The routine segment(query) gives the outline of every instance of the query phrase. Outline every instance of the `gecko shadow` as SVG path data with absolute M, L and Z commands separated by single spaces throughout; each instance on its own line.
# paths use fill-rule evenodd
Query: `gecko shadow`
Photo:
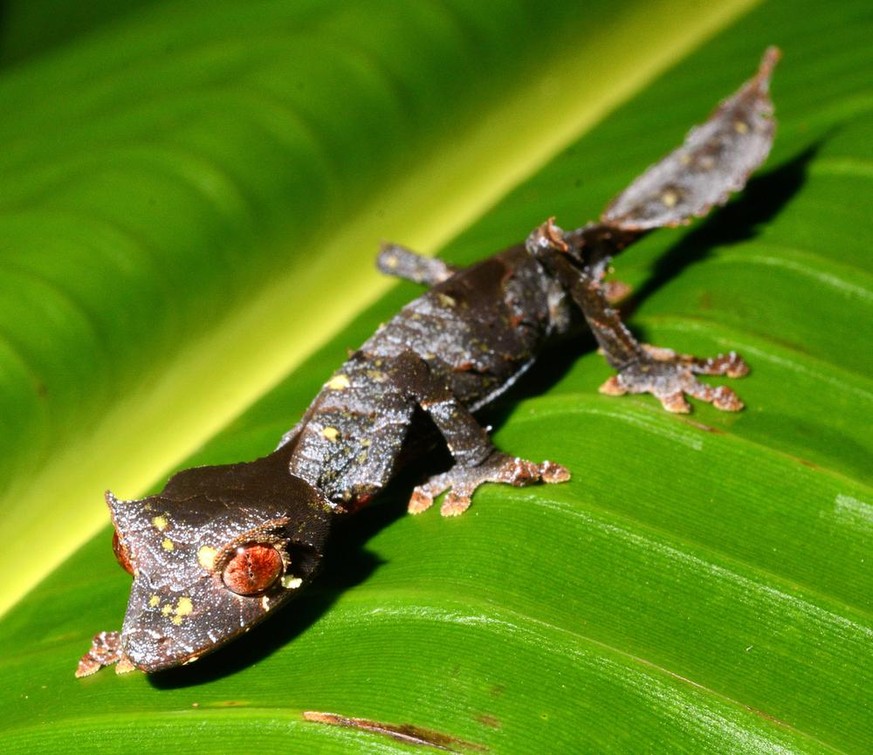
M 247 634 L 199 660 L 196 664 L 155 673 L 148 678 L 157 688 L 179 688 L 199 685 L 242 671 L 288 645 L 329 610 L 342 593 L 368 580 L 384 562 L 365 547 L 367 542 L 386 527 L 405 515 L 404 502 L 414 484 L 425 475 L 450 462 L 448 454 L 436 453 L 440 463 L 434 465 L 435 455 L 429 452 L 426 463 L 417 463 L 398 476 L 381 495 L 382 502 L 336 521 L 326 549 L 321 572 L 311 587 L 298 598 Z M 807 166 L 819 147 L 813 145 L 791 161 L 750 182 L 741 198 L 713 214 L 669 250 L 656 265 L 652 276 L 632 297 L 631 306 L 637 305 L 684 268 L 706 257 L 712 247 L 737 242 L 753 237 L 759 226 L 777 215 L 796 194 L 806 180 Z M 508 393 L 479 414 L 484 423 L 498 428 L 507 420 L 518 400 L 543 393 L 563 378 L 582 354 L 595 346 L 590 334 L 581 339 L 576 333 L 572 349 L 564 342 L 547 350 L 534 368 L 521 377 Z

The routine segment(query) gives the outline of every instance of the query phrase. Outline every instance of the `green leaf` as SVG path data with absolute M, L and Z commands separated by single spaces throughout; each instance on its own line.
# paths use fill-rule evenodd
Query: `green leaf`
M 300 3 L 157 3 L 139 7 L 52 48 L 34 36 L 27 59 L 0 72 L 0 176 L 0 380 L 3 596 L 9 609 L 0 623 L 0 729 L 5 751 L 229 751 L 273 746 L 296 751 L 409 751 L 414 745 L 364 727 L 305 721 L 304 710 L 367 719 L 460 750 L 868 751 L 873 743 L 869 696 L 873 675 L 871 434 L 873 403 L 869 341 L 873 280 L 870 262 L 870 14 L 865 3 L 647 3 L 498 3 L 334 4 Z M 488 486 L 459 520 L 403 516 L 403 488 L 343 523 L 318 585 L 282 615 L 208 660 L 161 677 L 71 674 L 93 631 L 120 626 L 128 583 L 111 554 L 102 488 L 130 498 L 163 481 L 172 467 L 255 458 L 289 428 L 345 353 L 416 292 L 410 284 L 391 288 L 369 273 L 379 238 L 390 238 L 464 263 L 516 241 L 551 214 L 566 228 L 584 223 L 748 75 L 771 42 L 786 53 L 773 85 L 781 127 L 770 163 L 733 204 L 690 229 L 655 233 L 616 260 L 617 274 L 636 288 L 631 326 L 651 342 L 703 354 L 736 347 L 754 369 L 737 387 L 748 408 L 737 416 L 698 406 L 688 418 L 665 414 L 650 397 L 609 398 L 596 393 L 609 371 L 590 344 L 546 356 L 535 374 L 489 414 L 499 447 L 527 457 L 557 459 L 575 473 L 567 485 L 519 490 Z

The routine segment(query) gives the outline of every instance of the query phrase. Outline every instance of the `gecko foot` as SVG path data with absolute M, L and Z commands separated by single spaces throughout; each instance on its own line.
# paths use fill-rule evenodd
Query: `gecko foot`
M 542 483 L 558 483 L 568 481 L 571 473 L 562 465 L 549 461 L 536 463 L 495 451 L 479 465 L 472 467 L 455 466 L 446 472 L 432 477 L 425 483 L 415 488 L 408 504 L 408 511 L 416 515 L 430 508 L 436 496 L 448 491 L 440 510 L 442 516 L 458 516 L 469 508 L 472 495 L 478 486 L 487 482 L 504 483 L 519 487 Z
M 135 667 L 121 650 L 121 634 L 116 631 L 104 631 L 95 635 L 88 651 L 79 661 L 75 674 L 78 679 L 95 673 L 104 667 L 116 664 L 116 673 L 121 674 L 131 672 Z
M 688 413 L 692 409 L 684 396 L 691 396 L 710 403 L 716 408 L 723 411 L 740 411 L 743 407 L 743 403 L 733 390 L 724 386 L 712 387 L 699 382 L 694 375 L 716 375 L 734 378 L 748 374 L 749 368 L 742 358 L 734 352 L 710 358 L 699 358 L 677 353 L 673 350 L 644 345 L 644 350 L 647 357 L 622 369 L 600 387 L 600 392 L 607 395 L 623 395 L 629 393 L 650 393 L 659 399 L 666 410 L 676 413 Z

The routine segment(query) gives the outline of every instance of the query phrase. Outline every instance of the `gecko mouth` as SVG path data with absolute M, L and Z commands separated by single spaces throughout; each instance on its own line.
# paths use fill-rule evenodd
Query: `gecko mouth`
M 141 573 L 135 578 L 121 634 L 122 653 L 134 666 L 148 673 L 191 663 L 247 632 L 297 595 L 302 587 L 308 584 L 317 570 L 317 558 L 311 570 L 295 578 L 281 578 L 262 594 L 251 596 L 241 595 L 221 587 L 221 575 L 207 575 L 180 588 L 152 582 L 147 574 Z
M 148 673 L 159 671 L 176 666 L 189 664 L 197 660 L 203 653 L 191 647 L 180 645 L 178 641 L 168 635 L 147 630 L 126 634 L 123 639 L 123 648 L 125 656 L 138 668 Z

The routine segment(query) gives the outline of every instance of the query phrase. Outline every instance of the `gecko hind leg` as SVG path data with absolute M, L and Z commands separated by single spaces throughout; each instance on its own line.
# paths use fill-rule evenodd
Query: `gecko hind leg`
M 744 404 L 732 389 L 724 386 L 712 387 L 700 382 L 695 375 L 715 375 L 740 378 L 748 373 L 748 367 L 741 357 L 734 352 L 709 358 L 694 357 L 639 342 L 622 321 L 619 312 L 610 306 L 602 283 L 576 264 L 569 255 L 565 235 L 550 219 L 532 232 L 527 241 L 527 247 L 531 254 L 551 268 L 582 312 L 607 361 L 618 372 L 601 386 L 600 392 L 609 395 L 623 395 L 629 393 L 652 393 L 667 411 L 686 414 L 691 408 L 685 399 L 686 395 L 708 402 L 721 411 L 740 411 Z
M 446 280 L 459 271 L 459 267 L 450 265 L 442 260 L 423 256 L 401 245 L 388 243 L 383 245 L 377 258 L 377 267 L 382 273 L 413 282 L 429 286 L 433 286 Z

